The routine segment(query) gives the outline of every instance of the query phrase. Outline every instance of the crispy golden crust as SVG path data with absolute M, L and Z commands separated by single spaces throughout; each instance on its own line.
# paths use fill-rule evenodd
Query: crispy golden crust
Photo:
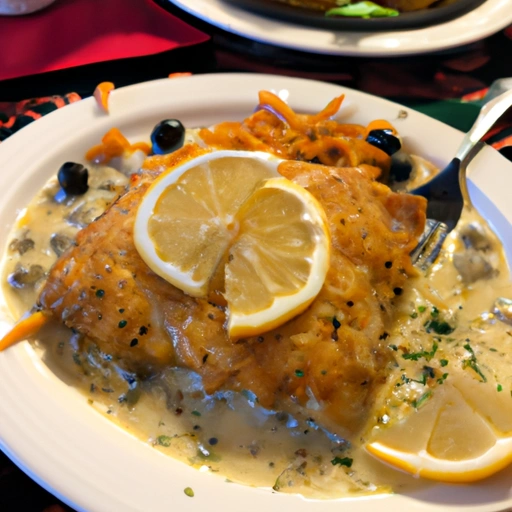
M 408 255 L 423 228 L 425 203 L 422 199 L 392 192 L 385 186 L 374 181 L 368 168 L 332 168 L 300 162 L 284 162 L 280 168 L 282 174 L 307 188 L 324 206 L 329 222 L 333 246 L 331 265 L 324 288 L 309 309 L 283 326 L 261 336 L 233 342 L 226 334 L 224 309 L 206 300 L 189 297 L 153 273 L 137 253 L 133 241 L 133 226 L 137 206 L 156 172 L 144 176 L 100 218 L 79 233 L 76 245 L 61 257 L 51 271 L 40 297 L 41 306 L 69 326 L 93 339 L 103 351 L 111 354 L 129 368 L 146 374 L 158 366 L 174 364 L 192 369 L 202 376 L 206 391 L 211 393 L 219 389 L 252 390 L 265 407 L 306 404 L 311 394 L 324 405 L 322 421 L 353 431 L 364 421 L 367 401 L 371 400 L 373 389 L 383 380 L 388 351 L 384 339 L 392 302 L 397 288 L 404 286 L 412 269 Z

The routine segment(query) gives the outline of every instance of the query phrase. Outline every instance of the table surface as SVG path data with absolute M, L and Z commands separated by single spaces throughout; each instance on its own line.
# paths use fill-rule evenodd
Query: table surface
M 196 20 L 173 6 L 166 0 L 156 0 L 159 4 L 184 21 L 194 26 L 210 36 L 210 40 L 204 43 L 151 56 L 106 63 L 48 73 L 37 77 L 27 77 L 0 82 L 0 113 L 13 107 L 12 103 L 35 97 L 76 93 L 82 98 L 91 95 L 97 83 L 110 80 L 121 86 L 147 80 L 166 77 L 173 72 L 189 72 L 198 73 L 244 71 L 268 73 L 317 79 L 336 83 L 388 98 L 421 111 L 462 130 L 467 130 L 476 118 L 481 100 L 487 89 L 496 79 L 512 76 L 512 27 L 467 47 L 433 55 L 393 58 L 368 58 L 320 56 L 272 47 L 235 36 Z M 62 512 L 72 510 L 36 484 L 0 452 L 0 512 Z M 509 154 L 512 144 L 512 118 L 500 137 L 507 140 L 499 146 L 510 146 L 502 152 Z

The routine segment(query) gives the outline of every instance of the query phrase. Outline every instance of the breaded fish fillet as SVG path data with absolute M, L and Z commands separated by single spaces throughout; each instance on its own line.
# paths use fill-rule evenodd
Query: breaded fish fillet
M 54 265 L 39 299 L 41 307 L 72 328 L 95 341 L 102 351 L 110 354 L 127 368 L 146 374 L 163 365 L 176 365 L 196 371 L 202 378 L 207 393 L 222 389 L 253 391 L 262 406 L 286 408 L 287 404 L 307 405 L 311 398 L 320 404 L 323 421 L 353 432 L 365 421 L 374 390 L 385 378 L 389 350 L 385 340 L 390 320 L 393 301 L 413 272 L 409 255 L 423 229 L 425 218 L 424 198 L 395 193 L 372 178 L 372 171 L 365 168 L 339 168 L 289 161 L 281 164 L 279 172 L 307 189 L 323 204 L 329 223 L 332 242 L 331 264 L 324 287 L 312 305 L 303 313 L 279 328 L 257 337 L 233 341 L 227 336 L 225 307 L 207 300 L 190 297 L 152 272 L 136 251 L 133 240 L 133 228 L 137 207 L 155 174 L 147 172 L 101 217 L 79 232 L 76 242 Z M 185 148 L 172 157 L 175 164 L 180 158 L 190 158 L 192 150 Z

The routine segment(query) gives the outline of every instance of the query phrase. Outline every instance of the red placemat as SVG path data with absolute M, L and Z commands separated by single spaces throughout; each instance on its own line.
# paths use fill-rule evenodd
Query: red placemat
M 0 33 L 4 42 L 3 50 L 0 54 L 0 80 L 8 79 L 112 60 L 149 55 L 207 41 L 209 36 L 183 22 L 157 5 L 151 0 L 58 0 L 48 8 L 34 14 L 23 16 L 0 16 Z

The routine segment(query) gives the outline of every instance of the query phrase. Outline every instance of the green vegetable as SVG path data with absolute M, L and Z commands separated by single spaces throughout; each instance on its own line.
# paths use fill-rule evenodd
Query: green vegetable
M 187 487 L 184 489 L 184 493 L 189 497 L 194 497 L 194 492 L 192 488 L 191 487 Z
M 344 5 L 330 9 L 324 14 L 328 17 L 336 16 L 353 17 L 358 17 L 366 19 L 380 17 L 392 17 L 400 15 L 397 10 L 383 7 L 370 1 L 362 1 L 352 4 Z
M 340 458 L 342 457 L 333 457 L 335 458 L 331 460 L 332 465 L 336 465 L 345 466 L 349 468 L 352 466 L 353 460 L 352 458 L 346 457 Z

